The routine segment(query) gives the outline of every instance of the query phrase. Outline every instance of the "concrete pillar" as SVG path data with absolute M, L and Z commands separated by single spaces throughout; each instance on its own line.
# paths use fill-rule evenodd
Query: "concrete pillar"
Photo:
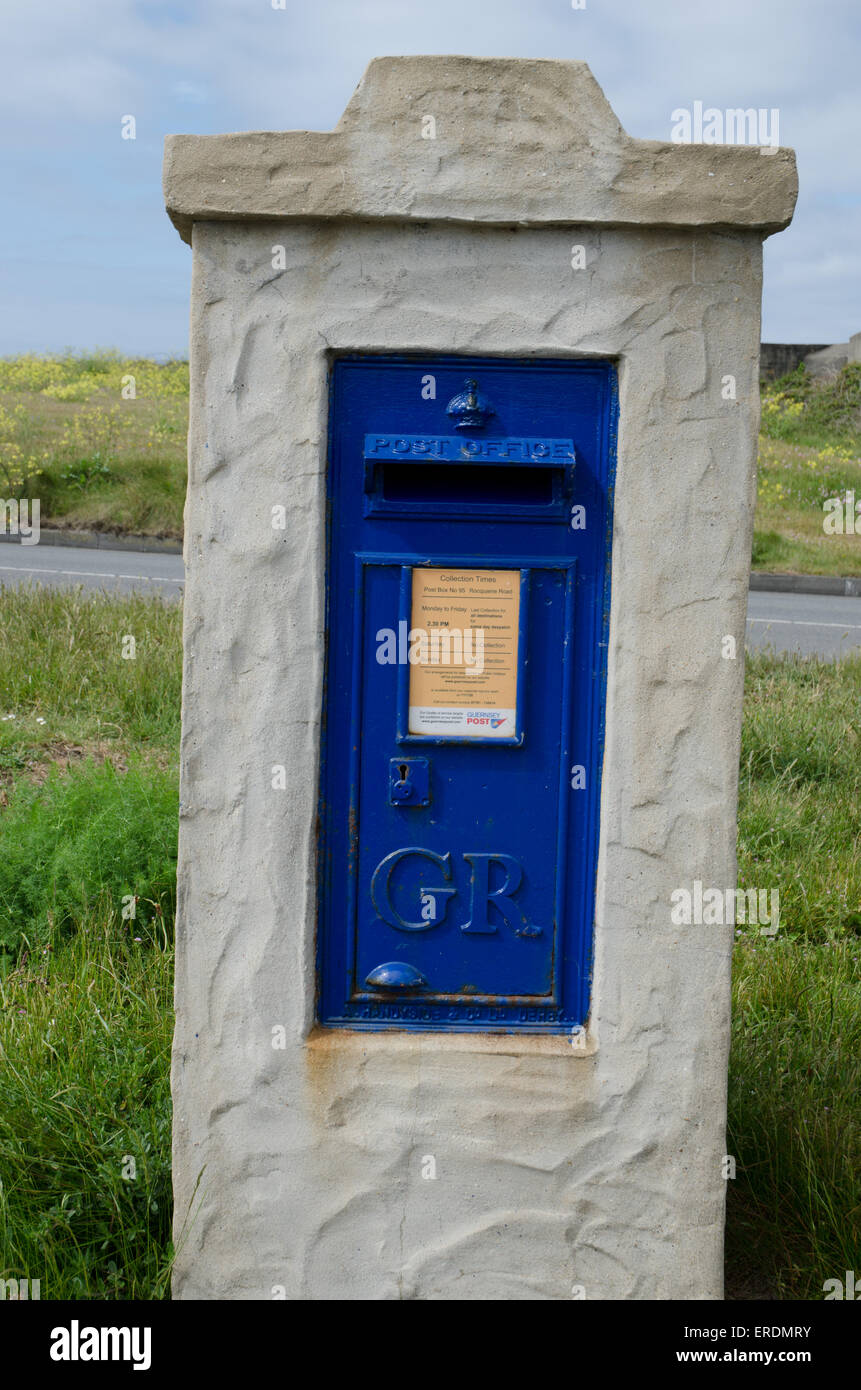
M 176 1032 L 173 1061 L 177 1297 L 192 1299 L 719 1299 L 722 1295 L 726 1075 L 733 926 L 678 922 L 678 890 L 733 889 L 745 616 L 755 496 L 762 238 L 789 224 L 797 188 L 792 151 L 636 140 L 625 135 L 587 66 L 578 62 L 407 56 L 373 61 L 334 131 L 169 137 L 165 157 L 165 199 L 176 228 L 193 249 L 191 422 L 185 542 L 186 584 Z M 328 376 L 333 356 L 357 351 L 612 358 L 619 370 L 619 418 L 592 1004 L 583 1048 L 564 1036 L 327 1030 L 315 1022 L 316 830 L 323 675 Z M 287 505 L 287 528 L 273 529 L 273 507 Z M 426 1154 L 436 1156 L 436 1180 L 420 1175 Z

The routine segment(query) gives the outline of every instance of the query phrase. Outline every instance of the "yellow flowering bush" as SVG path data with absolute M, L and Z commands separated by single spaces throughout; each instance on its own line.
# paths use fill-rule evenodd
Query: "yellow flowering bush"
M 65 383 L 51 385 L 43 389 L 42 394 L 60 401 L 77 403 L 89 401 L 91 397 L 99 391 L 110 385 L 110 380 L 106 375 L 90 373 Z
M 70 459 L 79 460 L 83 458 L 100 461 L 103 465 L 116 458 L 122 432 L 130 427 L 131 422 L 116 404 L 109 409 L 97 406 L 85 406 L 72 417 L 66 425 L 61 436 L 58 453 Z
M 0 486 L 3 490 L 5 497 L 18 499 L 26 493 L 29 481 L 42 472 L 41 459 L 21 445 L 17 436 L 26 432 L 29 420 L 23 406 L 7 410 L 0 405 Z
M 148 359 L 127 357 L 114 350 L 98 350 L 90 354 L 68 352 L 57 355 L 25 354 L 15 358 L 0 359 L 0 392 L 37 392 L 59 401 L 81 403 L 88 401 L 100 390 L 121 395 L 125 378 L 134 377 L 134 398 L 186 398 L 189 390 L 189 367 L 186 361 L 174 359 L 161 363 Z
M 59 359 L 28 354 L 13 358 L 0 359 L 0 391 L 5 392 L 27 391 L 38 392 L 55 382 L 60 382 L 63 378 L 63 365 Z
M 760 472 L 758 479 L 758 499 L 766 505 L 777 505 L 783 501 L 786 495 L 784 485 L 778 480 L 771 477 L 766 473 Z
M 761 426 L 763 433 L 773 438 L 779 439 L 792 437 L 796 425 L 805 408 L 804 401 L 793 398 L 782 392 L 762 395 L 761 407 L 762 411 Z
M 141 397 L 172 398 L 178 399 L 187 397 L 189 393 L 189 362 L 178 360 L 170 361 L 162 365 L 149 361 L 141 360 L 124 364 L 124 370 L 135 377 L 136 394 Z
M 804 408 L 804 402 L 791 397 L 781 392 L 770 395 L 764 395 L 762 399 L 762 413 L 764 418 L 779 416 L 783 418 L 796 419 L 800 416 Z
M 857 456 L 857 452 L 845 445 L 829 444 L 816 451 L 812 451 L 808 457 L 804 459 L 804 464 L 811 469 L 815 469 L 821 466 L 826 467 L 831 464 L 853 463 L 857 466 L 860 462 Z

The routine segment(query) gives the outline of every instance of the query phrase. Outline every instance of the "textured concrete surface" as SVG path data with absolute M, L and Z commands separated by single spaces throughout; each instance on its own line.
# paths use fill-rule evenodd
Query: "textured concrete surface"
M 742 226 L 772 233 L 789 224 L 798 190 L 793 151 L 761 147 L 678 144 L 633 139 L 624 132 L 585 62 L 448 56 L 378 58 L 369 65 L 335 132 L 256 132 L 210 136 L 170 135 L 165 144 L 164 189 L 167 209 L 184 239 L 191 240 L 191 221 L 339 217 L 460 221 L 528 225 L 549 223 Z M 433 117 L 436 138 L 422 138 L 424 117 Z
M 810 354 L 825 350 L 829 344 L 806 344 L 760 343 L 760 372 L 761 378 L 772 380 L 792 371 Z
M 497 193 L 511 227 L 289 219 L 270 225 L 196 220 L 193 231 L 192 414 L 185 553 L 187 567 L 174 1096 L 177 1259 L 173 1293 L 191 1298 L 390 1299 L 568 1299 L 577 1285 L 588 1299 L 721 1297 L 731 927 L 673 927 L 670 893 L 697 880 L 723 888 L 735 885 L 735 823 L 745 613 L 755 491 L 761 240 L 758 230 L 512 225 L 531 215 L 529 195 Z M 620 368 L 620 415 L 594 986 L 587 1055 L 577 1055 L 562 1038 L 326 1032 L 314 1028 L 315 834 L 323 660 L 327 372 L 333 353 L 359 350 L 614 357 Z M 619 128 L 578 64 L 565 121 L 590 133 L 599 167 Z M 787 216 L 786 159 L 723 150 L 741 180 L 755 157 L 769 187 L 759 189 L 763 219 Z M 522 64 L 521 109 L 560 108 L 558 64 Z M 679 206 L 692 217 L 702 195 L 687 149 L 676 149 Z M 456 59 L 442 120 L 474 87 Z M 537 134 L 532 166 L 542 168 L 544 138 L 564 161 L 565 142 L 549 121 Z M 564 221 L 570 194 L 556 182 L 547 221 Z M 571 149 L 568 185 L 577 185 L 587 137 Z M 341 122 L 345 137 L 362 145 L 360 109 Z M 289 505 L 287 532 L 271 530 L 271 506 Z M 287 765 L 287 791 L 271 790 L 272 765 Z M 587 269 L 571 270 L 571 244 L 587 246 Z M 500 154 L 484 150 L 485 178 L 494 184 Z M 377 170 L 392 203 L 401 177 Z M 272 245 L 285 246 L 285 269 L 272 270 Z M 726 635 L 737 639 L 737 660 L 720 656 Z M 426 1155 L 436 1158 L 436 1180 L 420 1175 Z M 735 376 L 736 400 L 722 397 L 725 374 Z

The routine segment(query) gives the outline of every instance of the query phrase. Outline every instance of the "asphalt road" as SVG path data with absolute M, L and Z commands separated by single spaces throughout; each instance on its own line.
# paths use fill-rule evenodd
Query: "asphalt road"
M 0 584 L 28 583 L 65 587 L 80 585 L 88 589 L 102 589 L 117 593 L 143 592 L 160 594 L 169 598 L 181 597 L 184 579 L 183 560 L 180 554 L 35 545 L 30 547 L 8 542 L 0 545 Z
M 748 595 L 747 644 L 754 648 L 772 647 L 776 652 L 795 651 L 803 655 L 816 655 L 831 658 L 856 652 L 861 648 L 861 598 L 812 594 L 757 591 Z
M 169 599 L 180 598 L 183 586 L 183 556 L 175 554 L 48 546 L 25 547 L 17 543 L 0 544 L 0 584 L 34 583 L 55 586 L 75 586 L 124 593 L 135 591 L 160 594 Z M 861 648 L 861 598 L 755 591 L 748 595 L 747 641 L 750 646 L 832 658 Z

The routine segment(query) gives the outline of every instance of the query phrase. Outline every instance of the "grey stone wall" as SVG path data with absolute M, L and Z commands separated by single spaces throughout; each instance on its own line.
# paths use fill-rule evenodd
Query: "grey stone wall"
M 780 377 L 794 370 L 805 358 L 808 354 L 823 351 L 830 345 L 820 344 L 803 344 L 761 343 L 760 348 L 760 375 L 763 379 L 772 380 Z

